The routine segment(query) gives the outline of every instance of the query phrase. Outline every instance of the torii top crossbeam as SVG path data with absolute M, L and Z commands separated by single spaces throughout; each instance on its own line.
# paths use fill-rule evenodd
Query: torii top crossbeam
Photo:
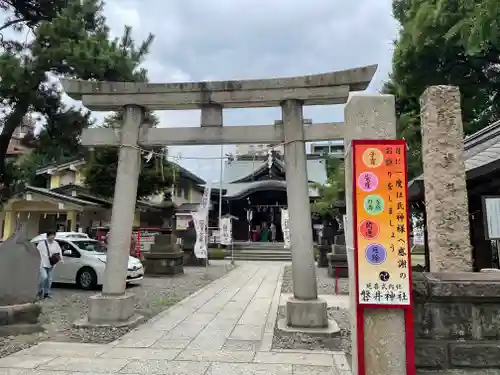
M 213 104 L 217 104 L 224 108 L 278 107 L 282 101 L 289 99 L 302 100 L 304 105 L 318 105 L 341 104 L 346 102 L 350 91 L 361 91 L 367 88 L 377 68 L 377 64 L 353 69 L 322 74 L 270 79 L 177 83 L 156 84 L 137 82 L 92 82 L 80 80 L 61 79 L 64 90 L 71 98 L 82 101 L 84 106 L 91 110 L 100 111 L 112 111 L 119 110 L 128 105 L 137 105 L 152 110 L 174 110 L 197 109 Z

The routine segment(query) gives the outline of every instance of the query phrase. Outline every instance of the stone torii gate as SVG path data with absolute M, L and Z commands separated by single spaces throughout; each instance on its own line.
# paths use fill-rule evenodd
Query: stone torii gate
M 395 138 L 394 98 L 386 95 L 358 95 L 351 97 L 345 108 L 345 123 L 304 124 L 303 105 L 322 105 L 347 103 L 350 92 L 366 90 L 378 66 L 374 65 L 364 67 L 324 74 L 275 79 L 163 84 L 108 82 L 94 82 L 62 79 L 62 84 L 66 93 L 74 99 L 81 100 L 88 109 L 96 111 L 124 111 L 124 121 L 118 134 L 114 129 L 84 129 L 82 136 L 82 144 L 89 147 L 116 146 L 120 148 L 111 224 L 111 235 L 102 294 L 90 297 L 89 302 L 88 324 L 126 324 L 134 319 L 134 297 L 126 289 L 125 283 L 130 235 L 132 229 L 140 164 L 140 146 L 193 145 L 257 143 L 275 144 L 284 143 L 288 202 L 290 216 L 293 277 L 293 296 L 286 304 L 288 326 L 300 328 L 328 328 L 327 303 L 318 299 L 309 202 L 305 142 L 320 141 L 345 138 L 347 146 L 352 139 Z M 386 343 L 385 336 L 390 332 L 392 339 L 399 336 L 401 317 L 386 315 L 366 313 L 365 320 L 373 328 L 369 333 L 377 346 L 365 345 L 366 365 L 374 361 L 380 369 L 388 367 L 380 364 L 380 354 L 387 351 L 400 352 L 401 339 Z M 282 121 L 274 125 L 264 125 L 223 127 L 223 108 L 274 107 L 282 108 Z M 143 122 L 145 110 L 174 110 L 201 109 L 201 126 L 197 128 L 151 128 Z M 347 197 L 351 196 L 353 182 L 346 164 Z M 347 232 L 348 246 L 352 246 L 352 233 Z M 348 218 L 352 213 L 352 206 L 348 204 Z
M 81 101 L 88 109 L 96 111 L 124 111 L 124 121 L 118 134 L 114 129 L 84 129 L 82 136 L 82 144 L 89 147 L 116 146 L 120 148 L 111 224 L 111 235 L 102 294 L 89 297 L 88 325 L 127 325 L 135 320 L 133 295 L 127 291 L 125 283 L 130 235 L 132 229 L 141 156 L 138 146 L 192 145 L 258 143 L 275 144 L 284 142 L 287 186 L 290 216 L 293 275 L 293 296 L 286 304 L 287 325 L 303 329 L 328 327 L 327 304 L 318 298 L 313 249 L 306 163 L 305 142 L 320 141 L 344 138 L 346 146 L 346 186 L 348 229 L 346 235 L 347 246 L 353 248 L 352 217 L 352 173 L 350 156 L 350 141 L 356 139 L 394 139 L 396 135 L 394 98 L 389 95 L 355 95 L 348 100 L 350 91 L 361 91 L 367 88 L 378 66 L 373 65 L 343 71 L 298 77 L 257 80 L 162 84 L 79 81 L 75 80 L 61 80 L 68 96 Z M 405 372 L 405 351 L 404 318 L 401 311 L 378 310 L 366 310 L 364 318 L 365 334 L 363 355 L 365 366 L 375 375 L 401 374 Z M 273 107 L 280 106 L 282 110 L 282 120 L 274 125 L 223 127 L 223 108 Z M 151 128 L 143 122 L 146 110 L 201 109 L 201 126 L 197 128 Z M 303 105 L 346 104 L 345 111 L 345 123 L 307 124 L 303 118 Z M 351 316 L 353 346 L 353 373 L 357 373 L 357 317 Z M 350 277 L 351 306 L 356 302 L 354 277 Z
M 65 91 L 73 99 L 80 100 L 91 111 L 124 111 L 124 119 L 119 136 L 114 129 L 85 129 L 82 135 L 82 144 L 90 147 L 107 146 L 120 146 L 119 160 L 112 213 L 110 240 L 102 294 L 90 298 L 88 320 L 90 324 L 126 322 L 134 317 L 134 298 L 126 289 L 125 283 L 130 235 L 132 229 L 140 164 L 140 151 L 137 146 L 145 146 L 259 143 L 284 143 L 287 172 L 287 191 L 290 214 L 293 272 L 293 285 L 294 297 L 287 302 L 287 321 L 290 326 L 316 328 L 328 326 L 327 303 L 318 299 L 310 218 L 305 142 L 344 138 L 343 124 L 337 123 L 303 125 L 303 105 L 341 104 L 346 102 L 351 91 L 365 90 L 376 71 L 376 65 L 343 71 L 298 77 L 258 80 L 157 84 L 144 83 L 94 82 L 75 80 L 61 80 Z M 235 127 L 223 127 L 223 108 L 273 107 L 282 106 L 282 125 L 263 125 Z M 201 128 L 150 128 L 143 123 L 145 110 L 184 110 L 201 108 Z

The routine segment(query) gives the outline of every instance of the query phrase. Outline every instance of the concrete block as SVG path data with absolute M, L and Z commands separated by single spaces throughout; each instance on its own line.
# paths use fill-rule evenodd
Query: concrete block
M 127 364 L 130 361 L 126 359 L 96 358 L 71 358 L 59 357 L 38 367 L 37 369 L 44 370 L 49 370 L 55 373 L 59 371 L 85 372 L 90 373 L 104 373 L 117 372 Z
M 236 351 L 214 350 L 192 350 L 186 349 L 180 353 L 176 360 L 197 361 L 222 362 L 239 363 L 237 362 L 246 363 L 250 362 L 254 359 L 255 352 L 249 351 Z
M 22 304 L 19 304 L 3 306 L 0 305 L 0 337 L 5 336 L 10 336 L 40 332 L 44 331 L 43 327 L 38 320 L 42 310 L 40 305 L 33 303 L 26 303 Z
M 335 370 L 331 367 L 325 366 L 321 366 L 299 365 L 293 365 L 293 374 L 296 375 L 329 375 L 336 374 Z
M 206 374 L 207 369 L 211 363 L 205 362 L 175 361 L 156 360 L 151 360 L 147 361 L 134 361 L 127 364 L 119 373 L 134 374 L 138 374 L 179 375 L 201 375 Z
M 161 349 L 139 348 L 114 348 L 109 351 L 103 354 L 100 358 L 126 359 L 133 360 L 171 360 L 175 358 L 179 353 L 182 349 Z
M 286 319 L 280 319 L 277 326 L 280 331 L 292 333 L 303 333 L 311 335 L 318 337 L 326 337 L 328 338 L 338 336 L 340 335 L 340 329 L 337 323 L 333 320 L 328 320 L 328 327 L 314 328 L 310 328 L 296 327 L 288 326 Z
M 296 353 L 298 352 L 290 353 L 268 352 L 259 352 L 256 356 L 254 362 L 261 363 L 292 364 L 302 365 L 325 366 L 334 366 L 334 360 L 333 355 L 329 354 L 321 353 Z
M 491 342 L 466 342 L 462 343 L 458 342 L 454 343 L 450 343 L 449 348 L 451 367 L 482 368 L 500 368 L 500 344 L 497 340 Z
M 260 375 L 292 375 L 292 365 L 286 364 L 275 364 L 253 363 L 246 364 L 240 363 L 219 363 L 215 362 L 210 367 L 205 375 L 218 375 L 222 374 L 239 375 L 249 375 L 253 374 Z
M 124 293 L 126 294 L 116 296 L 100 294 L 89 297 L 88 301 L 89 305 L 88 319 L 83 321 L 77 322 L 73 325 L 77 327 L 120 326 L 138 325 L 143 319 L 141 316 L 135 315 L 135 296 L 131 293 Z
M 415 355 L 416 367 L 419 368 L 446 369 L 448 366 L 448 346 L 446 342 L 437 342 L 434 340 L 415 340 Z
M 201 127 L 219 127 L 223 126 L 223 110 L 222 106 L 215 104 L 204 104 L 201 109 Z
M 111 348 L 107 345 L 80 343 L 58 342 L 44 342 L 18 353 L 19 355 L 23 354 L 37 357 L 38 356 L 42 357 L 45 356 L 49 357 L 53 356 L 70 357 L 97 357 L 104 353 Z
M 57 357 L 55 355 L 47 356 L 38 356 L 19 354 L 15 354 L 0 359 L 0 368 L 12 368 L 33 369 L 40 365 L 52 361 Z
M 328 328 L 327 303 L 324 301 L 319 299 L 311 300 L 299 300 L 292 297 L 287 301 L 286 308 L 287 325 L 292 327 L 315 328 Z
M 230 336 L 231 339 L 238 340 L 248 340 L 252 341 L 261 340 L 263 335 L 264 327 L 263 325 L 236 325 L 233 331 Z

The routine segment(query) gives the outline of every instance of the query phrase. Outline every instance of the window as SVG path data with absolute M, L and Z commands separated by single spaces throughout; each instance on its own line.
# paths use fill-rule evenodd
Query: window
M 185 199 L 189 199 L 189 187 L 187 186 L 186 185 L 183 189 L 184 197 Z
M 65 257 L 71 257 L 75 258 L 80 256 L 80 254 L 76 251 L 72 245 L 67 242 L 58 240 L 56 240 L 61 248 L 62 251 Z M 69 251 L 72 253 L 70 254 L 64 254 L 65 251 Z
M 101 242 L 94 240 L 82 240 L 80 241 L 76 241 L 74 242 L 77 247 L 82 250 L 91 252 L 102 253 L 106 253 L 107 249 L 105 245 L 104 246 Z

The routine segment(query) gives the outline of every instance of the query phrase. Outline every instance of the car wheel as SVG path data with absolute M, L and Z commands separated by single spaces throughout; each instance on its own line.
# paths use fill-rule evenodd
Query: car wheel
M 83 267 L 85 268 L 80 269 L 77 274 L 76 281 L 77 285 L 82 289 L 87 290 L 91 290 L 96 288 L 97 284 L 97 276 L 95 272 L 92 268 L 87 267 Z

